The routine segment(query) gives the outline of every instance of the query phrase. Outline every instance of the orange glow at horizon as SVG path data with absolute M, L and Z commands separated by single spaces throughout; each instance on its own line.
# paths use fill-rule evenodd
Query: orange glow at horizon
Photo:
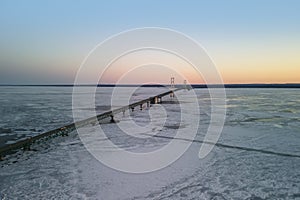
M 175 83 L 180 84 L 185 80 L 191 84 L 205 84 L 205 77 L 203 76 L 187 62 L 180 58 L 167 52 L 157 52 L 153 50 L 147 50 L 145 51 L 133 52 L 118 59 L 109 66 L 104 73 L 98 83 L 103 84 L 140 84 L 149 83 L 168 84 L 170 81 L 170 77 L 175 77 Z M 300 60 L 289 52 L 284 53 L 278 52 L 269 52 L 269 54 L 262 52 L 255 52 L 249 51 L 247 55 L 243 52 L 239 53 L 237 49 L 235 52 L 229 51 L 227 54 L 222 52 L 218 54 L 214 54 L 212 57 L 220 76 L 225 84 L 262 83 L 300 83 Z M 86 77 L 87 81 L 89 76 L 94 76 L 93 71 L 89 71 Z M 237 56 L 233 58 L 229 56 L 233 54 Z M 276 57 L 273 55 L 279 55 Z
M 158 52 L 151 50 L 146 50 L 139 52 L 134 52 L 120 58 L 113 63 L 108 68 L 104 73 L 99 83 L 107 83 L 130 84 L 142 84 L 149 83 L 166 84 L 170 82 L 170 77 L 175 77 L 176 83 L 183 83 L 184 79 L 189 83 L 195 83 L 204 82 L 202 76 L 190 65 L 185 61 L 169 53 L 163 52 Z
M 216 43 L 214 48 L 210 48 L 208 51 L 210 55 L 217 67 L 223 79 L 224 83 L 268 83 L 300 83 L 300 62 L 299 51 L 300 53 L 299 39 L 295 41 L 290 41 L 286 38 L 271 37 L 268 39 L 257 41 L 258 40 L 248 41 L 239 41 L 239 45 L 232 45 L 235 41 L 229 40 L 223 41 L 221 49 L 219 43 Z

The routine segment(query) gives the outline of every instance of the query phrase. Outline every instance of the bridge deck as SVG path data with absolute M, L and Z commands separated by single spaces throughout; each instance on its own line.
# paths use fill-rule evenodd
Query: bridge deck
M 142 105 L 145 103 L 154 103 L 156 98 L 160 98 L 164 96 L 166 96 L 176 91 L 180 90 L 180 88 L 176 89 L 167 91 L 167 92 L 158 95 L 145 99 L 139 101 L 122 107 L 105 112 L 96 116 L 72 123 L 44 133 L 31 137 L 25 139 L 12 144 L 5 145 L 5 146 L 0 148 L 0 161 L 3 156 L 4 156 L 12 152 L 17 149 L 22 148 L 26 149 L 27 148 L 34 142 L 43 138 L 51 136 L 66 135 L 71 132 L 78 128 L 86 126 L 86 125 L 98 123 L 98 121 L 107 118 L 112 117 L 116 114 L 123 112 L 127 111 L 126 110 L 135 108 L 137 106 Z

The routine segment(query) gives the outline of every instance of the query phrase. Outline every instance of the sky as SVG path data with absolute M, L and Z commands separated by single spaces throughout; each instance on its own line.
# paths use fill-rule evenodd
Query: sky
M 189 36 L 202 45 L 215 64 L 222 78 L 225 83 L 300 83 L 300 1 L 296 0 L 214 0 L 206 1 L 198 0 L 192 1 L 160 0 L 86 1 L 53 0 L 49 1 L 28 0 L 24 1 L 8 0 L 0 0 L 0 27 L 0 84 L 73 84 L 77 71 L 84 59 L 95 46 L 109 37 L 122 31 L 144 27 L 160 27 L 176 30 Z M 149 78 L 150 68 L 159 70 L 159 66 L 144 66 L 126 79 L 131 83 L 152 82 Z M 169 79 L 167 71 L 162 70 L 161 75 L 157 72 L 152 75 L 154 81 L 161 82 Z M 107 83 L 114 83 L 119 81 L 116 75 L 108 73 L 103 81 Z M 193 83 L 202 83 L 202 79 L 193 78 Z M 148 73 L 143 73 L 144 69 Z

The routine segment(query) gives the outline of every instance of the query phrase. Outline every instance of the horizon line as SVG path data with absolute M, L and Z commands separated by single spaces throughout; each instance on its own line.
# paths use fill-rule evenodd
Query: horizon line
M 160 84 L 156 83 L 158 84 L 0 84 L 0 87 L 53 87 L 95 87 L 93 86 L 100 87 L 167 87 L 171 85 L 169 84 Z M 221 87 L 228 88 L 300 88 L 300 83 L 235 83 L 231 84 L 187 84 L 193 88 L 223 88 Z M 175 86 L 180 87 L 184 86 L 184 84 L 175 84 Z

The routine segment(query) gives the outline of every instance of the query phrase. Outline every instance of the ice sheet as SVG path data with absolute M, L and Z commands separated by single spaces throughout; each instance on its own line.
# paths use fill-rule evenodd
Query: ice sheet
M 11 155 L 1 162 L 0 177 L 0 198 L 13 199 L 17 198 L 30 199 L 150 199 L 295 199 L 300 198 L 300 158 L 266 154 L 259 151 L 250 151 L 217 146 L 206 158 L 199 160 L 198 155 L 200 146 L 205 134 L 210 118 L 210 100 L 207 90 L 200 89 L 196 90 L 200 103 L 200 126 L 196 139 L 188 150 L 181 158 L 171 165 L 159 171 L 143 174 L 132 174 L 120 172 L 110 168 L 98 161 L 85 149 L 76 132 L 71 133 L 68 137 L 61 137 L 53 138 L 32 147 L 33 151 L 19 152 L 19 156 Z M 272 89 L 229 89 L 227 93 L 227 117 L 225 126 L 219 142 L 221 144 L 267 150 L 295 155 L 300 155 L 299 90 L 282 89 L 278 90 Z M 158 137 L 144 139 L 126 136 L 117 128 L 116 124 L 104 123 L 101 125 L 111 139 L 122 148 L 136 152 L 145 152 L 160 148 L 170 142 L 168 137 Z M 152 127 L 161 129 L 159 135 L 172 137 L 177 128 L 179 107 L 174 104 L 163 104 L 169 112 L 168 124 L 163 127 Z M 139 125 L 148 125 L 149 111 L 145 109 L 141 111 L 136 111 L 130 115 Z M 19 121 L 6 121 L 1 119 L 2 128 L 16 128 Z M 121 123 L 126 123 L 129 117 L 128 112 L 125 116 L 119 115 L 115 118 Z M 88 134 L 95 130 L 94 125 L 83 128 Z M 103 101 L 99 106 L 108 106 Z M 27 125 L 22 125 L 23 129 L 28 129 Z M 161 91 L 151 89 L 153 93 Z M 32 123 L 34 128 L 38 127 Z

